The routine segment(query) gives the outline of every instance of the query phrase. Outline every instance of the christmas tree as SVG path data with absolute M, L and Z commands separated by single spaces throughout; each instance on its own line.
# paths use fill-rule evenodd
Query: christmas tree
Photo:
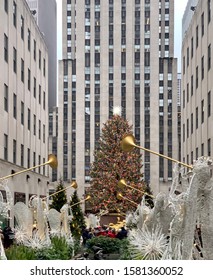
M 53 200 L 51 206 L 50 204 L 50 208 L 53 208 L 60 212 L 60 210 L 65 203 L 66 205 L 67 201 L 66 192 L 65 192 L 63 183 L 62 179 L 59 179 L 59 181 L 58 185 L 56 189 L 55 195 L 53 195 Z
M 77 239 L 80 239 L 82 233 L 83 227 L 84 229 L 86 225 L 83 213 L 80 205 L 81 205 L 80 201 L 77 194 L 77 191 L 75 190 L 71 198 L 70 206 L 71 206 L 72 211 L 72 215 L 73 215 L 70 227 L 71 227 L 72 236 Z
M 99 148 L 94 153 L 94 161 L 91 166 L 90 177 L 91 175 L 91 185 L 89 191 L 91 198 L 90 202 L 92 206 L 92 210 L 96 212 L 102 209 L 106 209 L 110 212 L 125 212 L 131 210 L 135 210 L 137 206 L 136 204 L 130 202 L 130 200 L 136 203 L 140 203 L 142 198 L 142 193 L 136 190 L 131 189 L 128 187 L 118 188 L 118 184 L 119 180 L 124 179 L 127 184 L 141 191 L 145 191 L 145 184 L 142 179 L 143 176 L 141 172 L 142 165 L 140 152 L 137 148 L 130 152 L 124 152 L 121 150 L 120 143 L 123 137 L 127 134 L 132 133 L 132 126 L 129 125 L 128 121 L 124 119 L 118 114 L 116 114 L 103 125 L 102 134 L 99 143 Z M 122 193 L 123 199 L 118 199 L 118 193 Z

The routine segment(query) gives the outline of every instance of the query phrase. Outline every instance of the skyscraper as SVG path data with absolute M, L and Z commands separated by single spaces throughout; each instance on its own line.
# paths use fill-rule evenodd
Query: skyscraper
M 41 164 L 47 161 L 48 153 L 48 82 L 47 78 L 48 68 L 48 50 L 42 35 L 37 25 L 25 0 L 13 1 L 1 1 L 0 16 L 0 40 L 1 44 L 0 53 L 0 85 L 1 89 L 0 102 L 0 115 L 1 119 L 0 132 L 0 178 Z M 47 176 L 47 167 L 43 166 L 31 171 L 16 176 L 5 181 L 0 180 L 0 190 L 4 198 L 5 192 L 3 187 L 6 183 L 10 189 L 14 203 L 21 201 L 27 204 L 31 195 L 46 196 L 49 178 Z M 13 218 L 13 209 L 10 211 L 10 217 Z M 13 224 L 13 219 L 9 221 Z
M 62 8 L 63 24 L 63 59 L 59 63 L 58 141 L 58 156 L 59 160 L 58 177 L 60 173 L 65 180 L 76 180 L 81 188 L 79 192 L 84 193 L 84 189 L 89 183 L 90 179 L 89 174 L 90 164 L 93 160 L 93 150 L 98 147 L 98 142 L 101 132 L 102 124 L 112 116 L 114 107 L 119 105 L 122 109 L 122 116 L 127 119 L 133 126 L 133 130 L 137 143 L 144 147 L 177 159 L 178 155 L 177 110 L 177 61 L 174 57 L 174 1 L 126 0 L 64 0 Z M 144 178 L 150 185 L 155 194 L 162 190 L 168 190 L 172 175 L 172 162 L 165 160 L 147 152 L 143 152 L 143 166 Z
M 213 143 L 212 139 L 213 135 L 212 130 L 212 93 L 213 89 L 212 78 L 213 71 L 212 62 L 212 46 L 213 42 L 212 29 L 213 24 L 212 15 L 212 2 L 208 0 L 203 1 L 195 1 L 196 5 L 192 12 L 191 7 L 191 1 L 188 2 L 183 19 L 183 25 L 188 17 L 192 20 L 185 27 L 183 35 L 182 50 L 182 105 L 181 109 L 182 129 L 182 160 L 190 164 L 200 156 L 212 156 L 212 148 Z

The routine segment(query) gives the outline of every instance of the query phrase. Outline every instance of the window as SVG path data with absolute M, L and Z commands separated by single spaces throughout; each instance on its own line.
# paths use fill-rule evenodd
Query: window
M 31 72 L 29 68 L 28 70 L 28 89 L 30 92 L 31 88 Z
M 198 127 L 198 107 L 196 107 L 196 130 Z
M 7 14 L 8 12 L 8 0 L 4 0 L 4 9 Z
M 90 67 L 90 53 L 85 53 L 85 67 Z
M 198 47 L 199 41 L 199 30 L 197 25 L 196 27 L 196 49 Z
M 205 122 L 204 121 L 204 100 L 202 100 L 201 103 L 201 123 Z
M 24 61 L 25 60 L 21 59 L 21 80 L 24 84 Z
M 193 81 L 194 83 L 193 78 L 193 74 L 191 77 L 191 96 L 193 96 Z
M 145 52 L 144 58 L 145 62 L 144 60 L 145 66 L 150 66 L 150 52 Z
M 39 69 L 41 69 L 41 50 L 39 50 Z
M 14 47 L 13 50 L 13 70 L 15 74 L 17 71 L 17 51 Z
M 41 104 L 41 85 L 39 85 L 39 104 Z
M 185 55 L 183 58 L 183 76 L 185 73 Z
M 183 124 L 183 142 L 185 142 L 185 124 Z
M 41 163 L 41 156 L 39 154 L 38 159 L 38 165 L 42 164 Z M 38 173 L 40 173 L 40 166 L 38 169 Z
M 21 37 L 23 41 L 24 39 L 24 19 L 22 15 L 21 17 Z
M 193 112 L 191 115 L 191 134 L 193 134 Z
M 4 134 L 4 160 L 8 160 L 8 135 Z
M 13 116 L 16 120 L 17 116 L 17 97 L 15 93 L 13 95 Z
M 33 134 L 36 135 L 36 116 L 34 113 L 33 120 Z
M 25 103 L 21 102 L 21 124 L 24 125 L 24 104 Z
M 45 125 L 43 125 L 43 143 L 45 143 Z
M 204 77 L 204 56 L 202 56 L 201 61 L 201 78 L 203 81 Z
M 45 78 L 46 72 L 46 61 L 44 57 L 43 62 L 43 75 Z
M 114 63 L 113 59 L 114 61 L 113 57 L 113 53 L 111 50 L 109 53 L 109 66 L 113 66 L 113 61 Z
M 193 151 L 191 151 L 191 164 L 193 164 Z
M 196 149 L 196 159 L 198 159 L 198 146 Z
M 36 62 L 36 41 L 34 39 L 34 48 L 33 53 L 34 59 Z
M 21 165 L 23 168 L 24 164 L 24 146 L 25 145 L 21 144 Z
M 17 140 L 13 139 L 13 163 L 16 164 L 16 151 L 17 153 L 16 148 L 16 141 Z
M 36 154 L 37 153 L 33 152 L 33 166 L 36 166 Z M 34 171 L 35 173 L 35 168 Z
M 211 68 L 211 44 L 209 44 L 208 49 L 208 70 L 212 69 Z
M 198 87 L 198 65 L 196 68 L 196 90 Z
M 189 65 L 189 46 L 187 49 L 187 68 Z
M 211 0 L 208 0 L 208 23 L 210 23 L 211 19 Z
M 4 109 L 7 113 L 8 111 L 8 87 L 5 83 L 4 85 Z
M 28 130 L 30 130 L 31 122 L 31 112 L 29 108 L 28 110 Z
M 41 120 L 39 120 L 39 139 L 41 139 Z
M 204 143 L 202 143 L 201 146 L 201 156 L 204 156 Z
M 43 108 L 45 111 L 46 107 L 46 94 L 44 90 L 43 92 Z
M 187 104 L 189 101 L 189 83 L 187 83 Z
M 17 20 L 17 6 L 14 0 L 13 3 L 13 24 L 16 28 Z
M 203 37 L 204 34 L 204 11 L 201 16 L 201 33 Z
M 43 175 L 45 175 L 45 165 L 43 165 Z M 43 158 L 43 163 L 45 163 L 45 158 Z
M 121 52 L 121 65 L 122 67 L 126 66 L 126 52 Z
M 36 78 L 34 77 L 33 91 L 34 98 L 36 98 Z
M 28 41 L 28 49 L 30 52 L 31 46 L 31 31 L 28 29 L 27 37 Z
M 207 107 L 208 113 L 208 117 L 212 116 L 211 115 L 211 91 L 209 91 L 208 94 L 208 109 Z
M 191 39 L 191 58 L 193 58 L 194 51 L 193 46 L 193 36 Z
M 211 156 L 211 138 L 208 139 L 207 147 L 208 151 L 207 150 L 208 156 Z
M 187 139 L 189 136 L 189 119 L 187 119 Z
M 27 168 L 30 168 L 30 150 L 28 147 L 27 152 Z
M 185 90 L 183 90 L 183 108 L 185 108 Z
M 8 38 L 6 34 L 4 34 L 4 59 L 7 63 L 8 61 Z

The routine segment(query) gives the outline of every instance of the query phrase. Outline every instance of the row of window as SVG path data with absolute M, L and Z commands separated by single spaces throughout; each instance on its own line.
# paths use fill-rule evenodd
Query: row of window
M 193 134 L 194 130 L 194 117 L 192 112 L 191 115 L 190 120 L 191 126 L 189 123 L 189 119 L 187 118 L 186 126 L 184 122 L 183 126 L 183 141 L 184 143 L 187 136 L 187 138 L 189 137 L 189 133 Z M 207 108 L 207 116 L 210 117 L 211 115 L 211 93 L 209 90 L 208 96 L 207 103 L 208 101 Z M 202 100 L 201 103 L 201 110 L 200 114 L 201 118 L 201 125 L 204 121 L 205 115 L 204 104 L 204 100 Z M 195 128 L 198 129 L 199 123 L 199 112 L 198 107 L 196 107 L 195 120 Z
M 8 87 L 5 83 L 4 85 L 4 109 L 7 113 L 9 109 L 9 96 Z M 14 92 L 13 97 L 13 109 L 14 107 L 13 111 L 16 112 L 17 110 L 16 105 L 17 107 L 17 101 L 16 103 L 17 97 L 17 96 Z M 44 90 L 43 92 L 43 107 L 44 111 L 46 107 L 46 94 Z M 39 104 L 41 104 L 41 87 L 39 84 Z M 36 95 L 36 79 L 34 79 L 34 94 L 35 92 L 34 98 Z M 13 115 L 14 118 L 16 118 L 16 115 Z
M 5 33 L 4 36 L 4 59 L 8 64 L 9 57 L 9 53 L 8 51 L 9 49 L 8 37 Z M 14 73 L 17 73 L 17 50 L 14 46 L 13 49 L 13 53 L 12 57 L 13 61 L 13 69 Z M 24 75 L 25 77 L 24 69 L 25 69 L 24 65 L 24 61 L 21 57 L 21 80 L 24 84 Z M 46 74 L 46 61 L 44 57 L 43 59 L 43 74 L 44 78 Z M 30 71 L 28 68 L 28 88 L 30 91 Z M 41 52 L 39 49 L 39 69 L 41 69 Z
M 197 49 L 199 45 L 199 25 L 196 26 L 195 39 L 195 43 L 193 36 L 191 39 L 191 59 L 193 58 L 194 54 L 194 42 Z M 203 37 L 205 32 L 205 22 L 204 11 L 201 16 L 201 37 Z M 209 24 L 211 20 L 211 5 L 210 1 L 212 0 L 208 0 L 207 17 L 207 23 Z M 187 67 L 189 66 L 189 62 L 190 56 L 189 51 L 189 47 L 187 47 L 186 60 Z M 209 46 L 208 45 L 208 61 L 209 61 L 209 58 L 211 59 L 211 45 L 209 50 Z M 183 58 L 183 74 L 185 74 L 185 55 Z M 210 69 L 211 65 L 211 63 L 209 66 L 209 62 L 208 63 L 208 70 Z
M 9 110 L 8 93 L 8 89 L 7 85 L 4 84 L 4 109 L 7 113 Z M 13 97 L 13 116 L 16 120 L 17 118 L 17 96 L 14 92 Z M 24 102 L 21 101 L 21 105 L 20 116 L 21 124 L 24 125 L 24 121 L 25 109 Z M 27 124 L 28 130 L 31 130 L 31 111 L 28 107 L 27 120 Z M 33 134 L 36 135 L 36 129 L 37 125 L 36 120 L 36 116 L 37 115 L 33 114 Z M 40 140 L 41 138 L 41 120 L 39 120 L 38 131 L 38 136 Z M 45 143 L 45 125 L 43 125 L 43 143 Z
M 189 101 L 189 83 L 187 83 L 186 88 L 186 92 L 184 88 L 183 93 L 183 108 L 185 108 L 185 100 L 186 98 L 188 103 Z M 204 56 L 202 56 L 201 61 L 201 80 L 203 80 L 205 75 L 205 69 L 204 67 L 205 63 Z M 211 43 L 208 47 L 208 64 L 207 62 L 208 72 L 211 68 Z M 196 71 L 195 75 L 196 75 L 195 80 L 195 85 L 196 89 L 198 88 L 199 84 L 199 69 L 197 65 L 196 67 Z M 191 77 L 191 89 L 190 87 L 191 92 L 191 96 L 193 96 L 194 92 L 194 77 L 192 74 Z
M 199 156 L 199 149 L 197 146 L 195 152 L 195 157 L 194 158 L 194 153 L 192 150 L 191 153 L 191 159 L 189 159 L 189 155 L 187 155 L 187 158 L 183 157 L 183 162 L 187 161 L 187 164 L 190 164 L 190 161 L 192 165 L 195 159 L 197 160 Z M 207 154 L 204 154 L 204 143 L 201 144 L 200 156 L 211 156 L 211 139 L 210 137 L 207 141 Z
M 9 149 L 8 142 L 8 135 L 6 134 L 4 134 L 4 160 L 8 160 Z M 16 164 L 17 164 L 17 142 L 14 138 L 13 141 L 13 151 L 12 149 L 13 157 L 13 163 Z M 25 152 L 23 143 L 22 145 L 21 143 L 20 150 L 20 166 L 24 167 L 25 166 L 24 157 L 24 152 Z M 28 147 L 27 150 L 27 168 L 33 167 L 31 165 L 31 151 Z M 36 152 L 33 152 L 33 158 L 32 156 L 33 166 L 36 166 Z M 38 163 L 40 166 L 41 162 L 41 157 L 39 154 L 38 159 Z M 45 175 L 45 169 L 43 166 L 43 175 Z M 42 172 L 41 171 L 40 168 L 39 166 L 38 173 Z M 43 158 L 43 163 L 45 162 L 45 158 Z
M 6 34 L 4 34 L 4 57 L 6 62 L 8 62 L 8 38 Z M 14 27 L 17 27 L 17 5 L 15 1 L 13 1 L 13 23 Z M 20 32 L 22 40 L 24 40 L 24 34 L 25 36 L 24 30 L 25 32 L 24 19 L 24 18 L 21 14 L 20 23 Z M 28 50 L 31 51 L 31 32 L 29 28 L 27 30 L 27 42 Z M 33 41 L 33 57 L 36 62 L 37 56 L 37 44 L 35 38 Z M 8 13 L 8 4 L 9 4 L 8 0 L 4 0 L 4 8 L 6 13 Z M 39 66 L 39 69 L 41 69 L 41 50 L 40 49 L 38 54 L 39 56 L 38 62 Z M 45 67 L 46 61 L 45 63 L 45 58 L 43 58 L 43 75 L 45 76 Z M 13 60 L 17 58 L 16 57 L 17 55 L 15 53 L 15 58 L 13 55 Z

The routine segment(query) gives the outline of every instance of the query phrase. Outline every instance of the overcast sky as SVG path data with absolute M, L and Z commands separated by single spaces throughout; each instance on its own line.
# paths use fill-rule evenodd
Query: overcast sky
M 174 50 L 174 54 L 178 59 L 178 71 L 181 71 L 180 65 L 181 55 L 182 34 L 182 18 L 185 8 L 187 4 L 187 0 L 175 0 L 175 40 L 174 44 L 175 44 Z M 61 33 L 62 27 L 61 18 L 62 10 L 61 5 L 63 0 L 56 0 L 57 4 L 57 11 L 58 17 L 57 22 L 58 22 L 57 26 L 58 45 L 57 43 L 58 52 L 57 50 L 58 55 L 58 59 L 61 59 L 62 57 L 62 47 L 61 49 L 62 41 L 62 31 Z

